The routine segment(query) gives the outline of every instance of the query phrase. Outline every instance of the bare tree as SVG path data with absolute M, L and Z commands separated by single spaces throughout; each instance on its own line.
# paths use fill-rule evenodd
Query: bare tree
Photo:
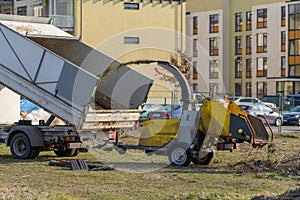
M 191 78 L 191 66 L 190 61 L 191 63 L 191 58 L 187 57 L 185 53 L 178 49 L 177 54 L 171 54 L 170 57 L 170 63 L 174 66 L 179 69 L 179 70 L 184 76 L 190 85 L 192 84 L 190 82 Z M 155 76 L 158 76 L 160 80 L 169 82 L 173 84 L 177 87 L 179 86 L 176 77 L 173 76 L 169 74 L 164 73 L 164 71 L 159 68 L 155 68 Z

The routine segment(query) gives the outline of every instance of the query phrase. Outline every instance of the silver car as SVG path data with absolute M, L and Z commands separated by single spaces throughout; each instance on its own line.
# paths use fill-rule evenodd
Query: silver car
M 256 104 L 262 104 L 267 106 L 274 110 L 276 109 L 276 104 L 268 102 L 263 102 L 257 98 L 249 97 L 241 97 L 239 98 L 234 101 L 237 105 L 241 105 Z
M 258 116 L 263 116 L 267 119 L 269 124 L 274 124 L 272 125 L 278 126 L 282 125 L 283 120 L 282 119 L 282 115 L 281 117 L 279 113 L 273 111 L 272 109 L 265 105 L 261 104 L 255 104 L 249 105 L 251 104 L 248 104 L 244 105 L 239 105 L 239 107 L 245 111 L 247 113 L 251 115 Z

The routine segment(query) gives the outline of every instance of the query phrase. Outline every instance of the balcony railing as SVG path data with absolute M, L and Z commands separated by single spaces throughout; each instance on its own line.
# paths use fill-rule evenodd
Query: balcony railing
M 286 69 L 281 69 L 281 77 L 285 77 L 286 75 Z
M 281 44 L 281 51 L 284 52 L 286 51 L 286 45 L 285 44 Z
M 267 77 L 267 70 L 257 70 L 257 77 Z
M 64 15 L 49 15 L 53 20 L 53 25 L 64 30 L 69 31 L 74 31 L 74 16 Z
M 246 71 L 246 78 L 251 78 L 252 76 L 252 72 L 250 71 Z
M 198 28 L 193 28 L 193 35 L 197 35 L 198 33 Z
M 193 80 L 197 80 L 198 78 L 198 73 L 193 73 Z

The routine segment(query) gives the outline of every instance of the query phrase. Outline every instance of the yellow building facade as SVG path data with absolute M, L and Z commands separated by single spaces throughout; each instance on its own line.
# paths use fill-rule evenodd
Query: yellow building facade
M 186 4 L 185 0 L 104 0 L 95 1 L 87 0 L 77 0 L 75 4 L 74 31 L 74 35 L 81 39 L 85 43 L 91 46 L 122 63 L 135 62 L 142 63 L 139 61 L 151 60 L 170 61 L 170 55 L 177 55 L 179 51 L 185 52 Z M 180 97 L 180 92 L 174 92 L 180 89 L 172 83 L 161 80 L 155 71 L 158 66 L 154 64 L 138 64 L 140 65 L 131 64 L 132 67 L 155 80 L 154 84 L 149 94 L 148 99 L 152 99 L 151 103 L 170 103 L 174 97 L 179 101 Z
M 126 62 L 138 60 L 161 60 L 170 61 L 170 53 L 174 53 L 178 50 L 184 50 L 185 19 L 186 3 L 182 0 L 175 1 L 165 0 L 137 0 L 133 1 L 107 0 L 94 1 L 88 0 L 86 1 L 76 1 L 75 8 L 75 29 L 74 34 L 84 42 L 93 47 L 97 48 L 122 62 Z

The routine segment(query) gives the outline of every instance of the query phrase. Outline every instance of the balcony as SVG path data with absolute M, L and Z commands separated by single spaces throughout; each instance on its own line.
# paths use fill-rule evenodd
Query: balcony
M 53 25 L 59 28 L 60 28 L 65 31 L 74 31 L 74 16 L 64 15 L 49 15 L 53 20 Z
M 12 0 L 0 0 L 0 6 L 11 5 L 12 5 Z

